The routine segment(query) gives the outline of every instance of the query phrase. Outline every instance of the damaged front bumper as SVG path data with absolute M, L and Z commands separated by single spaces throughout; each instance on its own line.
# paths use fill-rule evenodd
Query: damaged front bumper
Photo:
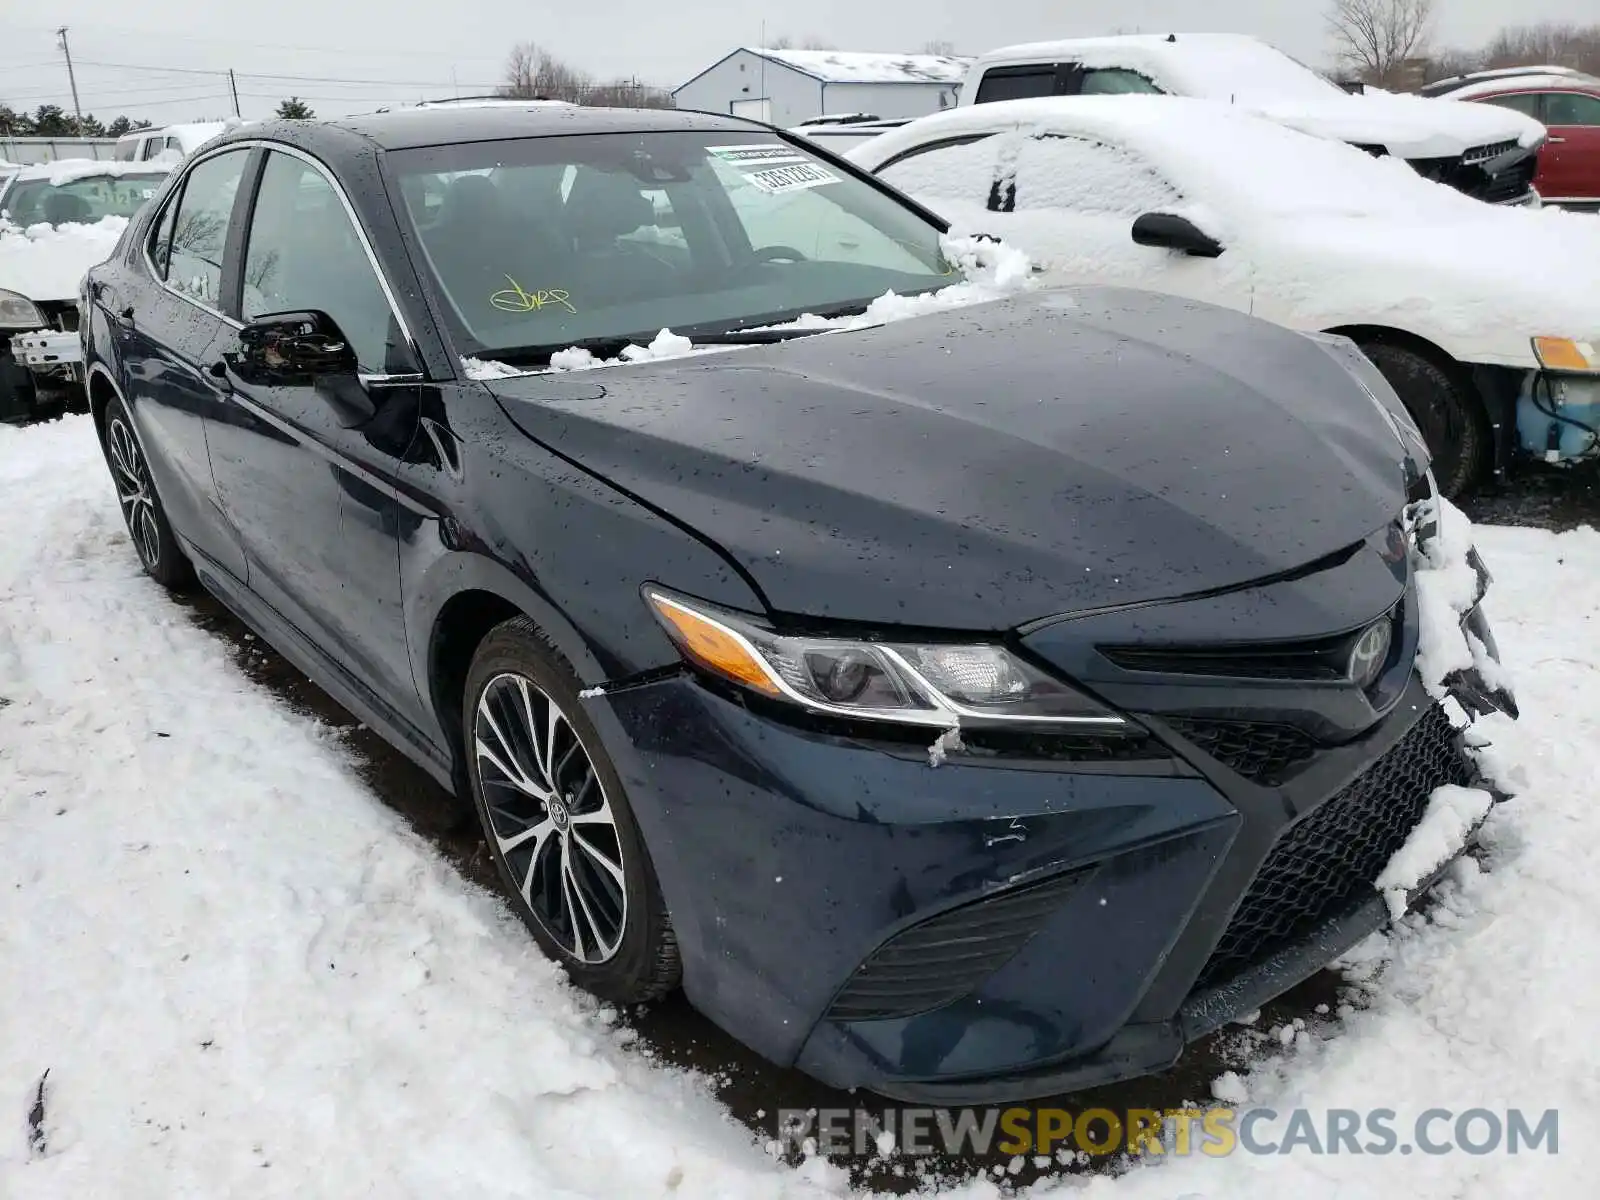
M 58 414 L 63 410 L 85 407 L 80 336 L 77 331 L 42 328 L 15 334 L 8 338 L 0 337 L 0 422 L 19 423 Z

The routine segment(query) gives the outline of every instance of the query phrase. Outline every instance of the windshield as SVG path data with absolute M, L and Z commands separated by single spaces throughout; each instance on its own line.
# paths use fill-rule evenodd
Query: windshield
M 153 196 L 166 179 L 166 172 L 145 174 L 124 174 L 80 177 L 54 186 L 49 179 L 18 179 L 5 194 L 0 214 L 21 228 L 42 222 L 56 225 L 71 223 L 92 224 L 108 216 L 131 218 L 148 198 Z
M 676 132 L 563 136 L 447 146 L 392 153 L 388 164 L 430 273 L 442 294 L 463 355 L 536 363 L 562 348 L 650 338 L 664 328 L 693 337 L 786 321 L 806 313 L 828 316 L 861 309 L 887 291 L 917 294 L 961 281 L 940 248 L 940 229 L 890 196 L 774 135 L 741 131 L 732 133 Z

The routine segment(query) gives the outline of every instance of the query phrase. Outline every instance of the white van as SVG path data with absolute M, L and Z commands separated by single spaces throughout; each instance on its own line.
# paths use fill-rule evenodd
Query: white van
M 225 121 L 173 125 L 158 129 L 142 129 L 125 134 L 118 138 L 112 157 L 115 161 L 152 161 L 177 162 L 221 134 L 243 122 L 236 118 Z
M 1487 118 L 1459 109 L 1490 106 L 1443 106 L 1427 98 L 1376 91 L 1353 95 L 1267 43 L 1243 34 L 1181 33 L 1161 35 L 1121 35 L 1009 46 L 986 53 L 973 64 L 959 94 L 959 106 L 1050 96 L 1167 94 L 1205 99 L 1240 108 L 1314 136 L 1347 142 L 1375 155 L 1403 158 L 1424 175 L 1480 199 L 1505 204 L 1537 204 L 1532 182 L 1547 132 L 1539 122 L 1506 108 Z

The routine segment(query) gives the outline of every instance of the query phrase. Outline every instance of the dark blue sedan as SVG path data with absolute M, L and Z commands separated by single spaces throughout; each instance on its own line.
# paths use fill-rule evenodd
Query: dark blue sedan
M 136 550 L 150 576 L 175 589 L 198 580 L 338 700 L 474 806 L 513 907 L 576 983 L 616 1002 L 645 1001 L 675 989 L 762 1054 L 833 1083 L 939 1103 L 1019 1098 L 1169 1067 L 1185 1044 L 1307 977 L 1386 918 L 1373 883 L 1439 786 L 1477 780 L 1457 731 L 1416 675 L 1419 623 L 1405 511 L 1432 486 L 1398 399 L 1339 347 L 1208 306 L 1121 290 L 1028 291 L 901 320 L 834 325 L 888 292 L 916 298 L 962 279 L 942 221 L 805 140 L 728 116 L 497 105 L 253 126 L 217 140 L 187 162 L 84 284 L 81 327 L 94 417 Z M 1451 684 L 1473 711 L 1512 704 L 1463 672 Z M 632 351 L 669 327 L 693 353 L 664 358 Z M 1481 611 L 1464 620 L 1492 648 Z

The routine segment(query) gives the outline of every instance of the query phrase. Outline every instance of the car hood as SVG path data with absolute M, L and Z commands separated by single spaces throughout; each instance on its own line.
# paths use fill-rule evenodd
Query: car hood
M 1302 98 L 1280 104 L 1267 99 L 1249 104 L 1256 112 L 1310 135 L 1367 146 L 1383 146 L 1390 154 L 1408 159 L 1454 157 L 1472 148 L 1513 140 L 1528 148 L 1539 144 L 1547 134 L 1542 124 L 1521 113 L 1492 106 L 1385 93 L 1357 95 L 1330 94 L 1326 101 L 1308 101 Z
M 1404 502 L 1400 446 L 1375 403 L 1321 346 L 1290 331 L 1225 310 L 1134 290 L 1085 288 L 1037 293 L 861 330 L 678 360 L 486 380 L 512 421 L 526 434 L 714 542 L 755 583 L 774 612 L 875 623 L 993 631 L 1069 611 L 1182 596 L 1252 582 L 1297 568 L 1351 545 L 1397 516 Z M 640 574 L 671 586 L 667 564 L 640 563 Z
M 126 218 L 108 217 L 92 225 L 69 224 L 58 226 L 38 223 L 23 230 L 0 221 L 0 289 L 17 292 L 35 301 L 70 301 L 76 299 L 80 282 L 89 269 L 104 261 L 110 256 L 127 224 Z

